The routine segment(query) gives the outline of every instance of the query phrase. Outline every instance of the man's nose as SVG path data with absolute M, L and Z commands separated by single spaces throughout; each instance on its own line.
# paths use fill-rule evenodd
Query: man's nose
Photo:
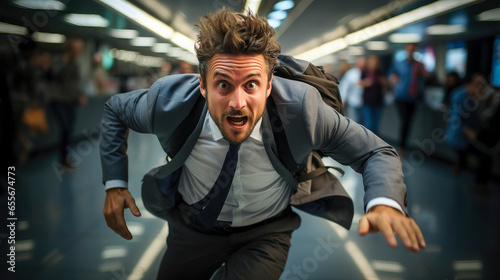
M 246 95 L 245 91 L 239 87 L 235 89 L 232 95 L 229 105 L 232 109 L 239 110 L 245 107 L 246 105 L 246 98 L 245 100 Z

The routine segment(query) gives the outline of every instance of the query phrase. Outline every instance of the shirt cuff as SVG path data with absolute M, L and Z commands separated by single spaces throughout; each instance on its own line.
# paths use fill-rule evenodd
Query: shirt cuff
M 118 179 L 113 179 L 115 180 L 109 180 L 105 182 L 105 190 L 107 190 L 113 188 L 128 188 L 128 184 L 127 181 Z
M 377 197 L 379 198 L 375 198 L 369 201 L 366 207 L 366 212 L 367 212 L 373 207 L 377 205 L 384 205 L 389 206 L 398 210 L 404 215 L 406 215 L 405 214 L 402 208 L 399 203 L 395 200 L 390 198 L 382 197 Z

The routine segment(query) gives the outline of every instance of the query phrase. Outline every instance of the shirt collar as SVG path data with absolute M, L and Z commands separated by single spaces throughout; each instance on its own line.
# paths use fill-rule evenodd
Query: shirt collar
M 215 122 L 212 118 L 209 112 L 207 112 L 207 114 L 208 124 L 210 129 L 210 133 L 212 136 L 214 141 L 218 141 L 224 138 L 219 128 Z M 250 135 L 250 138 L 252 138 L 257 141 L 262 142 L 261 126 L 262 120 L 262 116 L 256 124 L 253 130 Z

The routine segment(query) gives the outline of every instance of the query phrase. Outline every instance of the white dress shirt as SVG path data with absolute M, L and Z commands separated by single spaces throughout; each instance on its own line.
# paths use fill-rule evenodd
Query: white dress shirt
M 231 222 L 233 227 L 250 225 L 264 220 L 277 214 L 286 208 L 289 203 L 291 193 L 291 189 L 275 170 L 268 157 L 262 140 L 261 129 L 261 119 L 256 124 L 249 138 L 240 145 L 238 162 L 230 191 L 220 214 L 218 220 Z M 201 133 L 191 153 L 185 163 L 179 182 L 179 191 L 186 203 L 193 204 L 204 198 L 214 184 L 219 174 L 230 144 L 224 138 L 222 134 L 208 112 Z

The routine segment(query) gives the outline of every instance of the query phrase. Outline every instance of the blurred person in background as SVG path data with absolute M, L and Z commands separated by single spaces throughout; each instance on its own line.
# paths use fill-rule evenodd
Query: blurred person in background
M 338 74 L 336 76 L 340 81 L 344 76 L 347 71 L 351 68 L 350 64 L 346 61 L 341 61 L 339 67 Z
M 471 145 L 471 140 L 477 140 L 486 143 L 489 147 L 493 146 L 498 135 L 497 127 L 498 123 L 497 109 L 493 110 L 492 117 L 486 117 L 481 121 L 481 113 L 485 107 L 491 106 L 490 100 L 487 96 L 489 87 L 484 77 L 479 74 L 474 74 L 464 86 L 461 86 L 451 93 L 450 106 L 445 137 L 447 144 L 454 149 L 457 155 L 457 159 L 453 168 L 453 174 L 458 175 L 467 165 L 467 161 L 468 155 L 473 154 L 477 156 L 479 165 L 477 169 L 476 181 L 479 192 L 484 192 L 486 183 L 491 176 L 491 158 L 486 154 L 476 149 L 474 145 Z M 480 130 L 482 131 L 479 140 L 477 136 Z M 488 130 L 492 138 L 486 137 Z
M 382 66 L 380 63 L 380 58 L 375 55 L 369 55 L 366 70 L 362 72 L 360 81 L 359 82 L 359 86 L 363 88 L 363 105 L 362 109 L 363 115 L 363 125 L 377 135 L 378 133 L 378 129 L 384 103 L 384 92 L 387 88 L 387 81 L 382 70 Z
M 158 78 L 160 78 L 171 74 L 172 70 L 172 64 L 170 62 L 166 61 L 161 65 L 161 66 L 158 73 Z
M 16 141 L 16 157 L 18 162 L 22 163 L 26 161 L 33 147 L 33 144 L 27 135 L 30 133 L 29 128 L 24 125 L 23 120 L 24 114 L 28 108 L 42 107 L 42 98 L 37 75 L 36 56 L 36 44 L 32 38 L 30 33 L 25 37 L 23 37 L 14 56 L 15 60 L 10 70 L 11 72 L 9 79 L 10 96 L 14 117 L 14 126 Z
M 456 71 L 446 72 L 444 87 L 445 93 L 443 99 L 441 111 L 445 111 L 449 110 L 450 103 L 451 99 L 451 95 L 454 90 L 459 86 L 460 86 L 461 81 L 459 75 Z
M 185 61 L 181 60 L 180 62 L 179 60 L 179 66 L 171 73 L 174 74 L 182 74 L 195 73 L 195 70 L 193 66 L 189 63 Z
M 59 145 L 59 164 L 72 169 L 73 165 L 68 156 L 68 149 L 75 119 L 75 110 L 78 105 L 83 106 L 87 105 L 87 98 L 82 89 L 80 72 L 80 68 L 78 64 L 77 59 L 83 48 L 83 41 L 79 39 L 69 39 L 64 46 L 64 52 L 61 58 L 53 62 L 53 68 L 52 95 L 50 98 L 50 106 L 54 114 L 59 125 L 60 132 Z
M 342 99 L 344 106 L 347 110 L 346 111 L 346 115 L 354 121 L 360 124 L 364 124 L 362 108 L 363 106 L 363 88 L 359 84 L 360 78 L 361 80 L 361 75 L 365 68 L 366 63 L 366 59 L 363 57 L 358 57 L 356 61 L 356 66 L 348 70 L 340 81 L 339 85 L 339 89 Z
M 407 139 L 415 109 L 416 102 L 421 96 L 423 94 L 425 78 L 430 76 L 422 63 L 414 59 L 414 54 L 417 49 L 417 45 L 414 43 L 409 43 L 404 46 L 408 57 L 404 60 L 394 62 L 389 73 L 389 81 L 393 87 L 393 90 L 397 107 L 401 122 L 399 145 L 399 154 L 403 157 L 406 155 Z
M 498 156 L 500 152 L 500 93 L 496 92 L 486 102 L 486 108 L 481 111 L 478 126 L 474 129 L 465 129 L 464 132 L 470 144 L 471 152 L 477 157 L 478 161 L 475 177 L 475 184 L 472 188 L 470 192 L 481 195 L 488 195 L 489 191 L 486 184 L 492 179 L 494 164 L 494 157 Z M 492 88 L 487 85 L 486 87 L 486 91 L 492 92 Z M 488 98 L 488 93 L 483 94 Z
M 94 67 L 92 71 L 92 80 L 93 78 L 96 93 L 100 96 L 103 96 L 107 94 L 107 88 L 108 74 L 106 70 L 102 65 L 102 53 L 100 52 L 96 52 L 93 56 L 93 63 Z

